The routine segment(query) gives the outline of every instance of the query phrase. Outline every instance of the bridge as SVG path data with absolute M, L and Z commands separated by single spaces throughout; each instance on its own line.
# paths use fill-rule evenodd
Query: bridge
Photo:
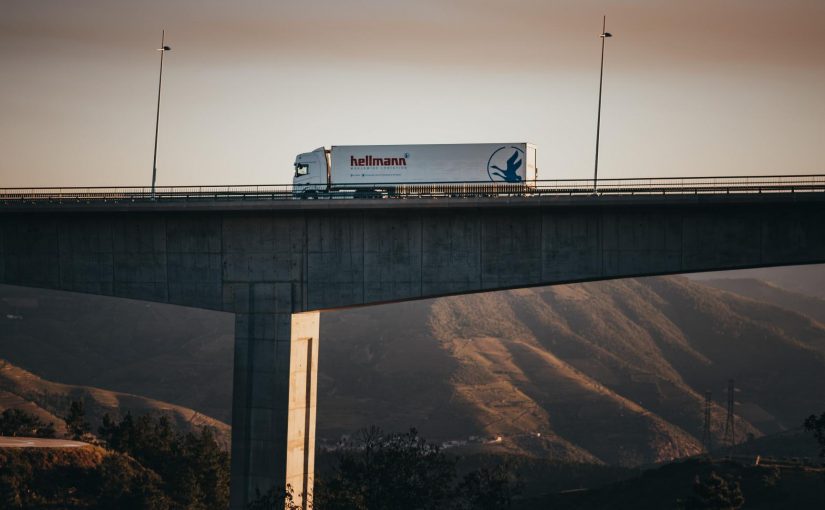
M 592 181 L 543 181 L 519 190 L 464 185 L 403 187 L 367 198 L 345 191 L 309 200 L 297 199 L 289 186 L 247 186 L 160 188 L 154 195 L 147 188 L 0 189 L 0 283 L 90 293 L 225 311 L 235 313 L 231 480 L 231 508 L 241 509 L 259 493 L 288 483 L 297 493 L 310 493 L 313 485 L 316 393 L 320 314 L 327 309 L 476 292 L 626 277 L 825 262 L 825 176 L 806 176 L 604 180 L 594 195 Z
M 527 196 L 535 198 L 558 196 L 606 195 L 695 194 L 760 193 L 822 191 L 825 186 L 825 175 L 775 175 L 771 176 L 737 176 L 602 179 L 595 183 L 591 179 L 544 180 L 532 181 L 530 185 L 481 182 L 461 182 L 430 184 L 415 183 L 411 184 L 373 184 L 377 188 L 391 188 L 393 192 L 384 194 L 370 194 L 372 198 L 405 199 L 416 198 L 461 198 Z M 326 193 L 322 186 L 302 186 L 297 189 L 290 185 L 267 185 L 186 186 L 161 187 L 154 190 L 148 187 L 12 188 L 0 189 L 0 205 L 12 205 L 16 203 L 61 203 L 161 201 L 250 200 L 292 200 L 296 198 L 308 198 L 306 191 L 312 191 L 312 198 L 325 199 L 345 199 L 364 198 L 364 194 L 348 190 L 346 184 L 338 185 L 337 189 Z M 352 186 L 363 187 L 363 182 Z

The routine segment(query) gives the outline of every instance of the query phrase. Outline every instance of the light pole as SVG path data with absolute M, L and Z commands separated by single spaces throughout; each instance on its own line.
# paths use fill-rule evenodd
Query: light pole
M 161 97 L 162 76 L 163 64 L 163 57 L 165 52 L 171 50 L 171 47 L 165 45 L 165 29 L 162 32 L 162 42 L 161 47 L 157 50 L 161 52 L 157 103 L 156 118 L 156 125 L 154 141 L 154 146 L 153 167 L 152 176 L 151 197 L 153 201 L 156 196 L 155 190 L 156 188 L 156 182 L 157 170 L 156 166 L 157 156 L 157 146 L 159 122 L 159 116 Z
M 597 125 L 595 158 L 594 177 L 594 194 L 597 194 L 597 180 L 598 174 L 599 152 L 600 120 L 601 114 L 602 92 L 605 42 L 606 38 L 612 37 L 612 34 L 605 31 L 606 25 L 606 16 L 603 16 L 603 30 L 599 37 L 602 39 L 600 77 L 598 102 Z

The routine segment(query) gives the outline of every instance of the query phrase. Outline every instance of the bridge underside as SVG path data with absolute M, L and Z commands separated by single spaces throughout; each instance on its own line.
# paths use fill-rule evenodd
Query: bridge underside
M 819 193 L 728 195 L 704 197 L 650 197 L 612 200 L 590 197 L 555 201 L 530 199 L 393 202 L 363 201 L 197 205 L 154 204 L 83 207 L 28 205 L 0 208 L 0 282 L 178 304 L 236 313 L 232 453 L 232 508 L 242 509 L 259 492 L 289 483 L 296 492 L 312 489 L 315 413 L 315 378 L 318 356 L 319 309 L 578 281 L 764 266 L 825 262 L 825 194 Z

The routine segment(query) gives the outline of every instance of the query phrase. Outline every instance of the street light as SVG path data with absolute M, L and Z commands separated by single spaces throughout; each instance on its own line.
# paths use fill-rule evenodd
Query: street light
M 154 201 L 156 195 L 155 191 L 157 170 L 156 166 L 157 156 L 157 144 L 158 138 L 159 116 L 161 96 L 163 61 L 164 53 L 171 50 L 171 47 L 165 45 L 165 29 L 162 32 L 162 42 L 161 47 L 157 50 L 161 52 L 159 78 L 158 93 L 156 117 L 156 125 L 154 143 L 153 170 L 152 175 L 151 197 Z
M 594 194 L 597 194 L 597 179 L 598 173 L 599 151 L 600 120 L 601 114 L 602 92 L 604 60 L 604 50 L 606 38 L 612 37 L 612 34 L 605 31 L 606 25 L 606 16 L 603 16 L 603 28 L 602 32 L 599 36 L 602 40 L 600 77 L 598 105 L 596 142 L 594 174 Z

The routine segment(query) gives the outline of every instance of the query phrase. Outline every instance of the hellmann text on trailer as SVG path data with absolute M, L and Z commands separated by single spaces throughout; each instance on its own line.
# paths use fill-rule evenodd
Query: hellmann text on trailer
M 534 186 L 537 178 L 536 159 L 536 147 L 529 143 L 511 143 L 404 145 L 332 146 L 330 150 L 322 147 L 310 152 L 296 155 L 293 188 L 298 195 L 312 195 L 344 190 L 390 193 L 402 186 L 423 184 L 477 186 L 505 185 L 509 187 Z

